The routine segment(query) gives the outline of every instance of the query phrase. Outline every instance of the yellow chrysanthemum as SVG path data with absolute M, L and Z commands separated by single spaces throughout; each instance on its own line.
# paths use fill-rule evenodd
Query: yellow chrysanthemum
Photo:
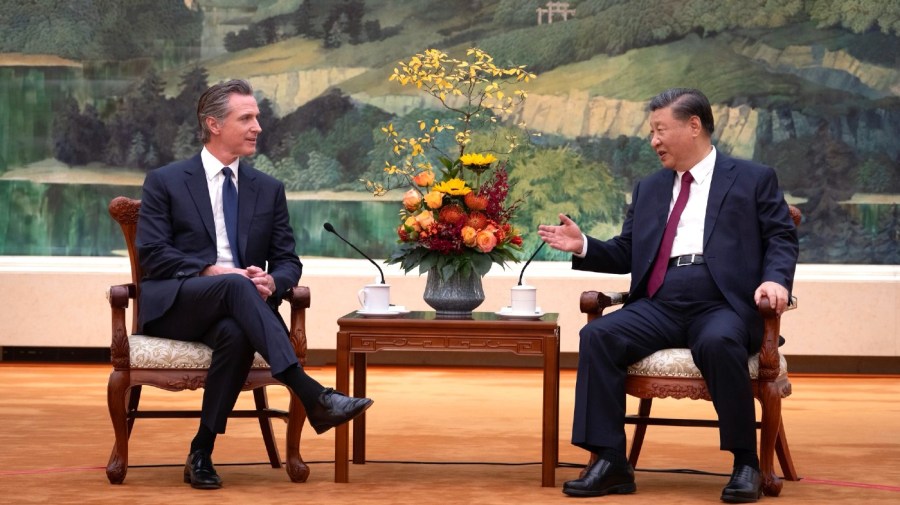
M 454 178 L 449 180 L 441 182 L 440 184 L 434 186 L 432 190 L 455 196 L 461 196 L 471 192 L 471 188 L 467 187 L 464 180 L 458 178 Z
M 491 154 L 484 155 L 477 153 L 470 153 L 464 155 L 460 157 L 460 161 L 463 165 L 470 166 L 468 165 L 484 166 L 489 165 L 497 160 L 497 158 Z

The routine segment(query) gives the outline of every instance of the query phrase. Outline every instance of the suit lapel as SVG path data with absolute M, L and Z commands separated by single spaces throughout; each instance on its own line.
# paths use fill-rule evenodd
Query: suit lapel
M 664 176 L 660 178 L 660 183 L 654 186 L 651 200 L 654 206 L 651 216 L 654 216 L 652 237 L 655 242 L 652 246 L 654 258 L 656 254 L 656 249 L 660 244 L 667 222 L 670 208 L 673 196 L 673 188 L 676 176 L 675 171 L 671 170 L 667 170 Z
M 704 228 L 703 246 L 704 244 L 704 251 L 717 221 L 724 198 L 734 183 L 737 173 L 734 161 L 729 157 L 717 152 L 716 157 L 716 161 L 714 166 L 708 199 Z
M 239 251 L 245 267 L 250 266 L 249 260 L 246 256 L 247 244 L 249 235 L 249 231 L 256 208 L 258 187 L 257 186 L 256 175 L 250 165 L 242 161 L 239 163 L 238 202 L 238 223 Z M 264 265 L 256 265 L 260 267 L 264 267 Z
M 633 274 L 638 282 L 643 281 L 648 273 L 657 254 L 665 228 L 667 220 L 672 197 L 675 172 L 667 169 L 660 172 L 660 176 L 647 180 L 648 184 L 646 188 L 641 190 L 646 194 L 640 195 L 640 206 L 648 210 L 634 221 L 634 249 L 640 256 L 632 263 Z
M 215 245 L 216 239 L 215 223 L 209 193 L 209 188 L 202 162 L 199 153 L 192 160 L 190 167 L 185 170 L 185 183 L 205 228 L 210 238 Z

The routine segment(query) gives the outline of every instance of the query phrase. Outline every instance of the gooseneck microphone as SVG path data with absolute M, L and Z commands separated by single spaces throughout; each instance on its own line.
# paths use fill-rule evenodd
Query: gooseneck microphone
M 541 245 L 539 246 L 527 261 L 521 270 L 518 282 L 518 285 L 522 285 L 522 283 L 524 272 L 527 267 L 536 256 L 539 251 L 543 248 L 546 243 L 542 241 Z
M 541 245 L 539 246 L 527 261 L 521 270 L 518 282 L 518 285 L 522 285 L 522 283 L 524 272 L 527 267 L 536 256 L 543 247 L 547 243 L 542 241 Z M 567 218 L 572 219 L 570 215 L 566 214 Z M 563 222 L 561 220 L 560 225 L 563 225 Z
M 381 276 L 381 284 L 385 284 L 385 281 L 383 272 L 379 265 L 371 258 L 362 251 L 339 234 L 335 230 L 331 223 L 326 222 L 323 226 L 325 230 L 336 235 L 340 239 L 362 255 L 364 257 L 374 265 L 375 265 L 379 272 Z

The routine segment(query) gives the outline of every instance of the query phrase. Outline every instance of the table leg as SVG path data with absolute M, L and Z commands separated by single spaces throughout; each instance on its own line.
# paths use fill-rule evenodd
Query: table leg
M 336 390 L 345 394 L 349 394 L 350 352 L 350 334 L 346 332 L 338 332 L 337 337 L 336 370 Z M 349 465 L 348 461 L 349 443 L 349 426 L 345 423 L 335 428 L 335 483 L 345 483 L 349 481 Z
M 366 456 L 366 414 L 365 412 L 352 421 L 353 425 L 353 464 L 364 464 Z M 353 353 L 353 360 L 354 376 L 353 380 L 354 388 L 354 396 L 359 397 L 366 397 L 367 368 L 367 357 L 365 353 Z
M 555 487 L 555 471 L 558 464 L 559 405 L 559 339 L 558 334 L 544 339 L 543 410 L 542 468 L 542 487 Z

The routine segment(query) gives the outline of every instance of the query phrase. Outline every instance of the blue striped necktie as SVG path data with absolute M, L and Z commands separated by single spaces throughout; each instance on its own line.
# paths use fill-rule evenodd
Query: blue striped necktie
M 222 192 L 222 199 L 223 209 L 226 231 L 233 257 L 233 262 L 235 267 L 241 267 L 241 263 L 239 253 L 237 228 L 238 222 L 238 197 L 236 188 L 232 181 L 232 172 L 231 168 L 226 166 L 222 170 L 224 177 Z

